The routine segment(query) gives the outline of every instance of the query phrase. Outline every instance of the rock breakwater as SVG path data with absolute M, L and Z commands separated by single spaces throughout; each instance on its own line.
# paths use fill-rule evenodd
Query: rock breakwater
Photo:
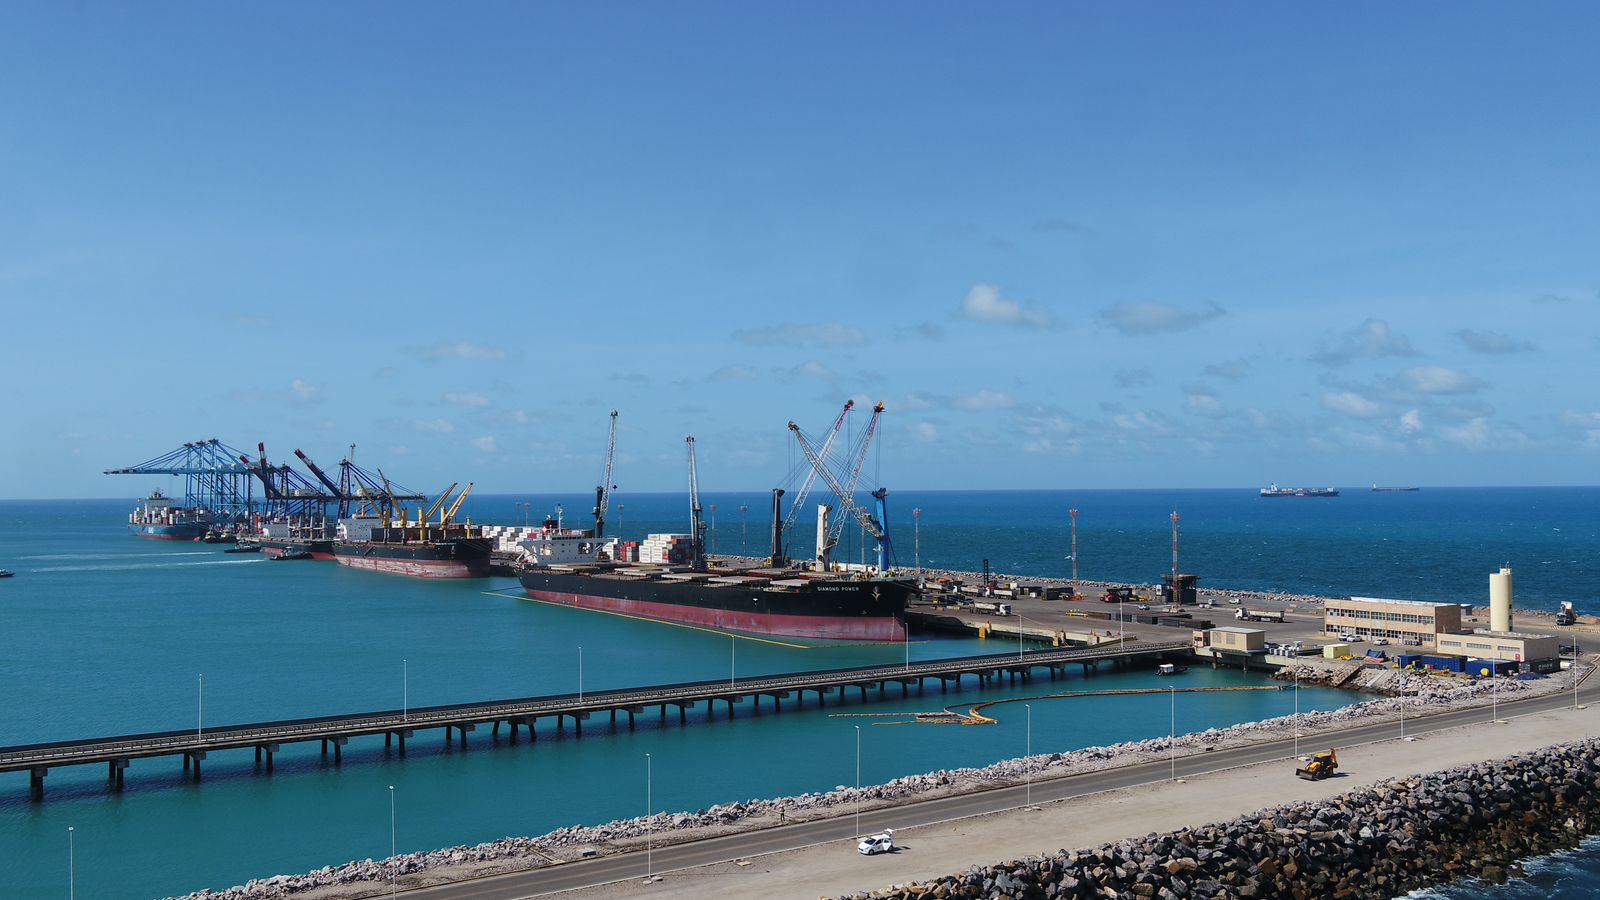
M 932 881 L 850 896 L 855 900 L 910 900 L 914 898 L 1062 898 L 1068 900 L 1111 897 L 1208 898 L 1326 897 L 1382 900 L 1467 875 L 1497 882 L 1517 872 L 1517 860 L 1575 847 L 1584 836 L 1600 831 L 1600 740 L 1590 739 L 1427 775 L 1382 783 L 1324 800 L 1283 805 L 1221 823 L 980 867 Z

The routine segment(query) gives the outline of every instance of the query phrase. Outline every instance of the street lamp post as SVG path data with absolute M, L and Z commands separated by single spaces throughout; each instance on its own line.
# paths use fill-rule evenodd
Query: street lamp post
M 409 686 L 408 659 L 403 658 L 403 722 L 408 722 L 409 696 Z
M 69 900 L 75 900 L 75 855 L 74 826 L 68 826 L 69 842 Z
M 397 895 L 396 876 L 397 859 L 395 816 L 395 789 L 394 785 L 389 785 L 389 794 L 391 802 L 391 852 L 389 861 L 391 886 L 391 896 Z
M 1073 599 L 1077 599 L 1079 595 L 1079 584 L 1077 542 L 1077 521 L 1079 510 L 1073 507 L 1069 512 L 1071 523 L 1071 543 L 1070 556 L 1072 563 Z
M 646 825 L 647 847 L 647 881 L 653 879 L 653 837 L 650 818 L 653 814 L 653 783 L 652 758 L 650 753 L 646 753 L 647 771 L 647 808 Z
M 580 645 L 578 648 L 578 699 L 581 704 L 583 698 L 583 649 Z
M 1026 776 L 1026 804 L 1031 807 L 1031 777 L 1032 773 L 1031 752 L 1031 704 L 1024 704 L 1027 711 L 1027 730 L 1025 768 Z
M 715 556 L 717 552 L 717 533 L 716 518 L 717 504 L 713 503 L 709 505 L 711 532 L 711 555 Z
M 619 503 L 617 507 L 618 513 L 618 523 L 617 530 L 619 537 L 623 530 L 623 514 L 625 509 L 625 505 Z
M 920 583 L 922 574 L 920 562 L 920 518 L 923 511 L 919 508 L 914 508 L 912 511 L 914 522 L 914 550 L 918 579 Z
M 1578 700 L 1578 668 L 1581 654 L 1578 642 L 1575 639 L 1574 646 L 1574 656 L 1572 666 L 1572 675 L 1573 697 L 1574 709 L 1581 709 Z
M 1299 758 L 1299 716 L 1298 693 L 1298 668 L 1293 670 L 1294 680 L 1294 752 L 1296 757 Z
M 730 690 L 734 690 L 736 669 L 736 645 L 737 641 L 736 637 L 730 634 Z
M 1175 781 L 1175 696 L 1175 686 L 1169 686 L 1170 717 L 1169 738 L 1170 779 Z
M 748 506 L 742 503 L 740 507 L 742 531 L 741 542 L 741 555 L 748 556 L 748 524 L 747 520 Z
M 861 835 L 860 819 L 861 805 L 860 785 L 861 781 L 860 772 L 860 726 L 856 725 L 855 731 L 856 775 L 856 794 L 855 827 L 858 839 Z
M 200 673 L 198 681 L 198 698 L 197 721 L 197 739 L 201 737 L 203 730 L 203 673 Z

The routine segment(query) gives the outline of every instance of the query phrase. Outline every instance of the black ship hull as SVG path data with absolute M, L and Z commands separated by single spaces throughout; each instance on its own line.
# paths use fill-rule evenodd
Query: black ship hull
M 342 565 L 382 572 L 427 578 L 479 578 L 488 576 L 491 560 L 492 542 L 486 538 L 463 538 L 441 541 L 396 543 L 370 542 L 339 542 L 332 546 L 333 558 Z

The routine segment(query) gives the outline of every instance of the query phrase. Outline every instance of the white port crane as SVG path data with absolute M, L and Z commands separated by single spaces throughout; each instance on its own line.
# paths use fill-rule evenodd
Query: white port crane
M 604 537 L 605 516 L 608 511 L 611 493 L 616 488 L 612 482 L 616 444 L 618 411 L 614 408 L 610 413 L 609 434 L 602 483 L 596 489 L 596 502 L 593 512 L 595 523 L 594 537 L 599 538 Z

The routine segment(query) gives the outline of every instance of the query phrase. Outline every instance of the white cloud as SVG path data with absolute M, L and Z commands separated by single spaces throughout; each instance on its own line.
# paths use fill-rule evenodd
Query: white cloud
M 1384 406 L 1353 391 L 1332 391 L 1324 394 L 1321 401 L 1324 408 L 1352 417 L 1366 419 L 1381 417 L 1384 413 Z
M 492 436 L 483 436 L 472 440 L 471 444 L 480 451 L 487 453 L 495 453 L 499 452 L 496 438 Z
M 714 383 L 741 382 L 747 383 L 759 381 L 759 373 L 754 368 L 740 365 L 728 365 L 719 368 L 706 377 L 706 381 Z
M 862 329 L 836 322 L 811 324 L 785 324 L 769 327 L 734 331 L 733 338 L 744 343 L 759 346 L 779 346 L 802 347 L 808 346 L 837 347 L 861 346 L 868 342 Z
M 443 342 L 432 345 L 425 349 L 425 355 L 432 360 L 452 359 L 477 360 L 503 360 L 507 355 L 506 351 L 496 347 L 461 341 L 459 342 Z
M 1015 401 L 1006 393 L 983 389 L 975 392 L 958 396 L 951 401 L 951 405 L 957 409 L 972 411 L 1006 409 L 1015 405 Z
M 933 399 L 919 392 L 913 392 L 904 396 L 898 405 L 901 409 L 912 411 L 925 410 L 930 408 L 935 404 Z
M 1166 423 L 1159 416 L 1150 414 L 1144 411 L 1138 411 L 1131 413 L 1123 413 L 1113 416 L 1112 423 L 1121 431 L 1150 434 L 1166 434 L 1169 429 Z
M 469 407 L 486 407 L 490 405 L 490 401 L 480 393 L 474 392 L 467 392 L 459 393 L 453 392 L 444 394 L 444 400 L 450 404 Z
M 292 380 L 291 384 L 291 388 L 296 395 L 303 401 L 311 401 L 319 398 L 322 390 L 319 386 L 314 385 L 301 379 L 297 378 Z
M 1113 371 L 1113 381 L 1118 387 L 1127 389 L 1148 386 L 1152 380 L 1152 372 L 1147 368 L 1124 368 Z
M 1212 364 L 1205 367 L 1204 374 L 1210 376 L 1236 381 L 1241 380 L 1250 374 L 1253 364 L 1247 359 L 1239 359 Z
M 531 416 L 523 409 L 518 409 L 510 411 L 506 415 L 506 419 L 510 424 L 522 426 L 534 424 L 538 421 L 535 417 Z
M 1492 355 L 1503 355 L 1536 350 L 1532 343 L 1500 333 L 1480 332 L 1468 329 L 1464 329 L 1456 332 L 1457 336 L 1468 349 L 1476 353 Z
M 1491 435 L 1487 418 L 1475 418 L 1460 426 L 1448 426 L 1444 428 L 1440 432 L 1445 439 L 1468 449 L 1485 449 L 1491 445 Z
M 1564 425 L 1575 428 L 1600 428 L 1600 412 L 1581 412 L 1568 410 L 1563 412 L 1561 420 Z
M 1226 311 L 1214 302 L 1199 310 L 1186 310 L 1176 305 L 1154 301 L 1122 301 L 1100 310 L 1098 316 L 1102 323 L 1124 334 L 1139 335 L 1179 332 L 1192 329 L 1225 315 Z
M 939 442 L 940 436 L 937 427 L 932 423 L 924 420 L 916 422 L 912 427 L 912 437 L 918 442 L 926 444 L 935 444 Z
M 1402 432 L 1409 435 L 1419 434 L 1423 429 L 1423 423 L 1418 409 L 1411 409 L 1401 416 L 1399 420 L 1399 424 Z
M 962 303 L 959 311 L 962 316 L 979 321 L 992 322 L 1020 327 L 1048 328 L 1054 324 L 1054 317 L 1046 311 L 1026 306 L 1017 301 L 1001 297 L 998 285 L 979 283 L 971 288 Z
M 1392 332 L 1386 321 L 1373 318 L 1368 318 L 1355 328 L 1343 334 L 1335 346 L 1324 348 L 1312 356 L 1312 360 L 1329 366 L 1342 366 L 1355 359 L 1375 359 L 1389 357 L 1413 357 L 1418 355 L 1406 337 Z
M 1221 418 L 1227 416 L 1227 411 L 1219 398 L 1213 394 L 1196 393 L 1186 394 L 1184 405 L 1184 413 L 1209 418 Z
M 1415 393 L 1434 395 L 1444 395 L 1470 393 L 1484 387 L 1484 382 L 1460 370 L 1436 366 L 1410 367 L 1399 374 L 1399 384 L 1405 389 Z
M 450 433 L 454 431 L 454 425 L 449 421 L 442 419 L 433 419 L 431 420 L 417 420 L 412 423 L 413 428 L 419 431 L 439 434 Z

